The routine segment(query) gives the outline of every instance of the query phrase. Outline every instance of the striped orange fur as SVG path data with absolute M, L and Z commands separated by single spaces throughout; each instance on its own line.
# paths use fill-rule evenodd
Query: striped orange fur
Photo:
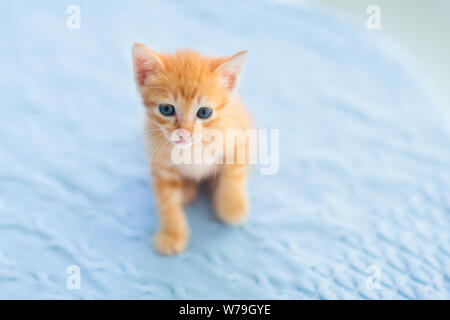
M 171 157 L 174 146 L 171 136 L 180 129 L 184 129 L 185 135 L 180 134 L 180 141 L 192 139 L 192 148 L 197 142 L 207 146 L 207 141 L 196 142 L 193 138 L 194 131 L 200 124 L 202 135 L 213 129 L 223 132 L 227 129 L 240 129 L 245 130 L 251 127 L 251 118 L 236 94 L 236 86 L 247 56 L 247 51 L 240 52 L 233 56 L 219 58 L 205 57 L 192 50 L 183 50 L 170 54 L 156 53 L 142 44 L 135 44 L 132 51 L 135 80 L 144 105 L 146 109 L 146 132 L 152 180 L 160 219 L 161 227 L 154 240 L 157 251 L 163 254 L 177 254 L 186 248 L 189 235 L 189 229 L 182 206 L 193 200 L 196 196 L 198 183 L 209 179 L 213 182 L 212 197 L 213 205 L 219 219 L 228 224 L 236 225 L 242 222 L 249 209 L 247 190 L 247 176 L 248 168 L 247 159 L 242 163 L 220 164 L 175 164 Z M 198 118 L 197 113 L 200 107 L 207 107 L 213 111 L 208 119 Z M 160 106 L 174 106 L 174 114 L 170 116 L 161 113 Z M 239 143 L 248 145 L 248 140 L 244 139 L 234 143 L 233 148 L 243 147 Z M 216 157 L 224 157 L 221 148 Z

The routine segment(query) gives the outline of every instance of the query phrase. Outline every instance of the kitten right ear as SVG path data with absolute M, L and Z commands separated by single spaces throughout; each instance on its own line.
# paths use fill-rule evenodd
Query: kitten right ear
M 236 88 L 240 75 L 242 71 L 248 55 L 248 51 L 244 50 L 246 51 L 241 51 L 234 55 L 224 60 L 226 61 L 221 63 L 215 72 L 217 73 L 220 79 L 227 90 L 232 91 Z
M 147 80 L 153 76 L 160 70 L 165 67 L 163 63 L 156 53 L 148 48 L 144 45 L 139 43 L 135 43 L 132 49 L 132 53 L 133 65 L 135 80 L 140 89 L 145 84 Z

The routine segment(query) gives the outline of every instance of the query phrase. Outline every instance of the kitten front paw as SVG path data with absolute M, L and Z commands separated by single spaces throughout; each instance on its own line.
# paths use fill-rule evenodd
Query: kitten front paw
M 215 210 L 218 217 L 221 221 L 229 225 L 239 225 L 243 223 L 247 215 L 249 206 L 248 201 L 247 194 L 238 190 L 234 190 L 230 189 L 226 190 L 220 190 L 220 189 L 215 192 L 213 201 Z
M 186 249 L 188 238 L 188 232 L 181 232 L 179 231 L 175 232 L 163 231 L 159 231 L 155 236 L 154 241 L 154 245 L 157 251 L 162 254 L 167 255 L 174 255 L 180 253 Z

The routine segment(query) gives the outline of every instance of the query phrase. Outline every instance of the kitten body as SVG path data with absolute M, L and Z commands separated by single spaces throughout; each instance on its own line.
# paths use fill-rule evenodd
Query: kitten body
M 228 224 L 237 225 L 243 221 L 249 209 L 247 190 L 248 158 L 248 138 L 244 132 L 252 126 L 251 117 L 236 94 L 236 87 L 248 52 L 240 52 L 233 56 L 220 58 L 204 57 L 192 50 L 179 51 L 174 54 L 166 54 L 156 53 L 140 43 L 133 46 L 133 64 L 136 83 L 146 109 L 145 130 L 153 185 L 161 223 L 161 227 L 154 240 L 155 248 L 162 254 L 177 254 L 185 249 L 189 235 L 189 229 L 182 206 L 195 199 L 199 182 L 210 180 L 212 185 L 212 198 L 213 206 L 219 219 Z M 190 161 L 174 161 L 174 151 L 184 155 L 191 154 Z M 204 155 L 204 150 L 210 150 L 207 159 L 196 159 L 196 154 Z M 235 134 L 231 140 L 225 138 L 230 129 Z M 245 158 L 237 158 L 244 149 Z M 232 150 L 232 157 L 226 158 Z

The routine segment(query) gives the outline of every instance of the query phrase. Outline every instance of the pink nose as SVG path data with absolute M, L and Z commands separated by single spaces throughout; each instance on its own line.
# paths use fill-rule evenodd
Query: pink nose
M 191 133 L 188 131 L 184 129 L 177 129 L 176 132 L 176 138 L 175 143 L 186 144 L 190 142 L 191 140 Z

